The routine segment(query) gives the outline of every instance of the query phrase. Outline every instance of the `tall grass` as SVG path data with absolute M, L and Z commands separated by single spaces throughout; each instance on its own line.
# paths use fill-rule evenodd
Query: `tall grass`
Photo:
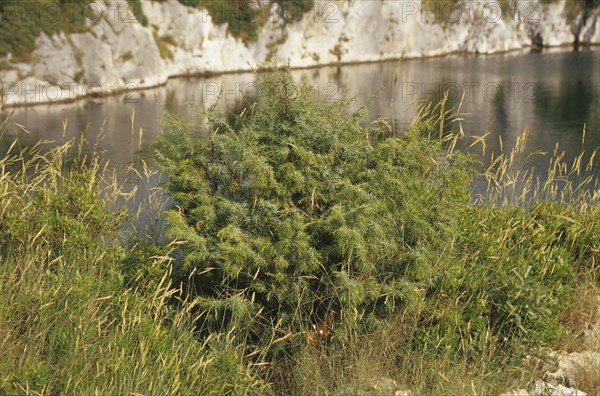
M 597 342 L 581 344 L 581 330 L 597 320 L 600 273 L 597 268 L 600 257 L 600 197 L 597 149 L 590 153 L 581 152 L 568 164 L 558 145 L 552 153 L 526 153 L 527 131 L 523 132 L 515 147 L 492 155 L 488 165 L 478 172 L 473 166 L 473 179 L 486 182 L 485 193 L 475 195 L 463 220 L 457 226 L 463 229 L 452 242 L 459 246 L 458 258 L 451 247 L 437 260 L 449 261 L 459 258 L 460 268 L 441 267 L 440 271 L 451 271 L 430 298 L 424 297 L 416 310 L 401 309 L 385 321 L 382 326 L 365 332 L 356 326 L 346 343 L 337 343 L 333 335 L 318 346 L 305 345 L 295 360 L 296 376 L 290 381 L 293 394 L 390 394 L 377 391 L 376 383 L 383 378 L 393 378 L 401 389 L 410 389 L 417 395 L 497 395 L 511 388 L 526 387 L 542 376 L 553 361 L 546 353 L 547 349 L 575 350 L 600 348 Z M 463 116 L 458 109 L 447 109 L 443 100 L 437 105 L 426 104 L 421 107 L 411 127 L 419 129 L 427 138 L 438 136 L 444 147 L 434 162 L 448 165 L 453 159 L 458 141 L 465 138 L 460 125 Z M 579 385 L 582 390 L 595 394 L 600 380 L 595 365 L 581 368 Z M 523 160 L 534 157 L 549 164 L 546 171 L 537 168 L 522 169 Z M 433 350 L 416 342 L 424 334 L 437 336 Z M 460 346 L 456 351 L 444 336 L 444 325 L 449 334 L 457 335 Z M 485 323 L 482 334 L 473 333 L 479 321 Z M 474 144 L 485 145 L 486 136 L 472 139 Z M 393 127 L 385 122 L 380 123 L 393 132 Z
M 59 394 L 186 394 L 261 393 L 264 386 L 245 363 L 243 352 L 233 342 L 235 335 L 214 333 L 200 341 L 196 337 L 194 301 L 177 300 L 178 289 L 169 282 L 169 258 L 157 256 L 149 257 L 146 264 L 162 270 L 160 280 L 150 284 L 124 267 L 125 258 L 132 254 L 132 248 L 122 242 L 121 227 L 127 213 L 116 208 L 115 200 L 131 199 L 133 192 L 124 193 L 109 172 L 109 167 L 94 155 L 87 157 L 82 154 L 81 146 L 72 141 L 50 150 L 42 144 L 23 149 L 14 144 L 0 162 L 0 394 L 29 394 L 36 395 Z M 127 282 L 126 274 L 136 279 Z

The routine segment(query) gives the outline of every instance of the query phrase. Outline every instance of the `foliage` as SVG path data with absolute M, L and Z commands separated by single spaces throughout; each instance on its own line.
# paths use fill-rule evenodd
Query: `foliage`
M 2 33 L 0 37 L 0 57 L 6 57 L 9 53 L 19 61 L 28 61 L 31 54 L 35 49 L 35 41 L 42 32 L 50 36 L 61 32 L 68 34 L 85 32 L 88 28 L 86 23 L 96 19 L 95 8 L 86 8 L 92 0 L 30 0 L 23 2 L 12 0 L 0 0 L 0 11 L 3 15 L 2 20 Z M 139 22 L 146 26 L 148 22 L 141 5 L 141 0 L 128 0 L 131 10 Z
M 427 15 L 431 22 L 439 23 L 445 25 L 450 22 L 456 22 L 466 11 L 469 6 L 469 2 L 463 2 L 459 0 L 422 0 L 421 12 L 424 16 Z M 575 19 L 582 11 L 586 12 L 594 9 L 600 6 L 600 0 L 566 0 L 563 14 L 567 19 L 568 24 L 572 23 Z M 499 9 L 493 11 L 490 17 L 498 11 L 503 19 L 508 20 L 516 17 L 516 4 L 510 0 L 498 0 Z M 559 0 L 539 0 L 539 4 L 544 6 L 559 3 Z M 532 4 L 536 9 L 534 11 L 537 16 L 543 11 L 537 8 L 537 4 Z M 462 12 L 457 10 L 461 10 L 462 6 Z
M 266 4 L 257 0 L 223 0 L 219 1 L 205 0 L 179 0 L 179 2 L 187 6 L 200 7 L 207 9 L 216 24 L 220 24 L 227 23 L 229 32 L 235 37 L 241 38 L 246 43 L 255 41 L 257 39 L 259 30 L 268 19 L 270 10 L 271 3 L 277 3 L 281 5 L 284 16 L 289 16 L 284 20 L 289 21 L 297 21 L 298 17 L 311 10 L 314 5 L 314 0 L 272 0 Z
M 293 15 L 297 15 L 297 12 L 300 12 L 304 13 L 310 11 L 314 6 L 314 0 L 276 0 L 281 4 L 285 13 L 285 9 Z
M 453 149 L 461 137 L 460 115 L 442 103 L 422 106 L 409 130 L 401 135 L 385 120 L 366 124 L 367 106 L 351 113 L 348 99 L 331 105 L 319 103 L 309 83 L 296 84 L 285 71 L 259 76 L 260 97 L 237 116 L 222 116 L 213 107 L 188 120 L 169 115 L 157 153 L 173 203 L 166 212 L 167 200 L 150 197 L 121 211 L 119 201 L 133 199 L 116 185 L 96 156 L 87 156 L 72 143 L 45 152 L 41 147 L 16 151 L 16 142 L 0 162 L 0 394 L 40 393 L 45 394 L 198 394 L 307 394 L 358 393 L 370 390 L 385 375 L 416 394 L 496 394 L 528 383 L 543 368 L 544 348 L 578 343 L 576 336 L 596 314 L 600 275 L 600 196 L 595 153 L 583 153 L 567 165 L 557 148 L 542 181 L 532 172 L 517 171 L 525 153 L 526 133 L 511 151 L 494 154 L 485 170 L 476 173 L 473 159 Z M 192 137 L 191 129 L 199 123 L 210 126 L 211 133 L 202 138 Z M 470 193 L 474 177 L 489 187 L 480 197 Z M 586 371 L 586 389 L 597 390 L 597 372 Z M 153 219 L 149 224 L 139 220 L 142 211 Z
M 148 26 L 148 20 L 146 16 L 143 11 L 141 0 L 127 0 L 132 11 L 137 20 L 138 21 L 144 26 Z
M 159 156 L 169 177 L 168 187 L 177 203 L 177 209 L 169 213 L 173 236 L 186 241 L 185 256 L 178 269 L 181 279 L 191 277 L 198 294 L 205 297 L 236 296 L 265 316 L 266 321 L 299 330 L 333 312 L 341 321 L 356 320 L 365 312 L 392 312 L 397 305 L 420 299 L 419 284 L 436 270 L 436 262 L 427 260 L 449 244 L 454 235 L 445 232 L 455 220 L 448 213 L 465 210 L 470 199 L 468 187 L 469 175 L 461 165 L 466 159 L 458 154 L 446 167 L 440 164 L 440 143 L 421 138 L 417 128 L 402 139 L 384 136 L 377 138 L 360 126 L 362 111 L 347 117 L 343 106 L 328 107 L 312 100 L 309 84 L 301 84 L 297 97 L 292 91 L 295 86 L 288 76 L 277 74 L 262 80 L 261 88 L 269 91 L 264 103 L 253 110 L 237 131 L 218 118 L 210 118 L 219 128 L 207 144 L 190 138 L 177 122 L 163 138 Z M 443 198 L 429 201 L 422 196 Z
M 42 32 L 50 35 L 62 31 L 68 33 L 81 32 L 86 30 L 83 9 L 91 0 L 81 0 L 70 2 L 66 4 L 57 0 L 37 0 L 25 3 L 21 3 L 14 1 L 3 0 L 0 4 L 0 11 L 3 15 L 2 22 L 2 33 L 0 37 L 0 58 L 10 53 L 19 60 L 27 60 L 35 48 L 35 40 Z M 56 9 L 60 10 L 57 17 L 50 17 L 40 11 L 41 9 L 56 12 Z
M 168 46 L 173 44 L 173 40 L 167 35 L 163 36 L 159 36 L 155 31 L 153 35 L 159 51 L 161 58 L 166 59 L 173 60 L 174 55 Z
M 332 106 L 318 103 L 308 83 L 296 84 L 285 72 L 260 77 L 261 98 L 232 123 L 210 111 L 201 114 L 215 129 L 206 140 L 191 137 L 187 121 L 172 117 L 159 146 L 158 157 L 169 178 L 167 186 L 177 204 L 168 214 L 172 237 L 186 242 L 173 274 L 208 313 L 202 319 L 217 326 L 230 325 L 259 337 L 279 333 L 291 349 L 312 343 L 311 326 L 333 319 L 329 348 L 349 349 L 356 335 L 367 334 L 400 314 L 407 329 L 404 349 L 440 356 L 461 357 L 471 364 L 490 351 L 503 351 L 503 356 L 529 352 L 534 348 L 559 342 L 569 330 L 555 318 L 568 309 L 569 297 L 575 292 L 578 279 L 596 277 L 594 268 L 600 257 L 598 194 L 567 182 L 584 170 L 578 166 L 562 172 L 537 190 L 516 191 L 514 185 L 532 186 L 512 179 L 509 160 L 519 153 L 499 156 L 483 174 L 490 182 L 489 195 L 473 203 L 469 189 L 475 173 L 470 158 L 453 150 L 459 135 L 451 132 L 458 119 L 442 104 L 424 108 L 411 128 L 401 137 L 392 136 L 384 121 L 372 129 L 363 126 L 364 109 L 350 114 L 345 100 Z M 531 183 L 530 175 L 520 175 Z M 560 183 L 562 194 L 555 194 Z
M 264 388 L 248 370 L 241 351 L 232 343 L 233 337 L 214 333 L 200 342 L 194 335 L 192 305 L 184 300 L 176 307 L 168 302 L 177 291 L 168 284 L 168 261 L 155 259 L 162 268 L 162 280 L 144 289 L 132 284 L 126 287 L 121 269 L 126 250 L 117 237 L 125 213 L 106 208 L 114 205 L 113 197 L 123 195 L 107 178 L 97 157 L 87 159 L 70 143 L 43 153 L 42 146 L 20 152 L 13 147 L 0 161 L 0 332 L 0 394 L 195 394 L 201 388 L 205 394 L 262 393 Z

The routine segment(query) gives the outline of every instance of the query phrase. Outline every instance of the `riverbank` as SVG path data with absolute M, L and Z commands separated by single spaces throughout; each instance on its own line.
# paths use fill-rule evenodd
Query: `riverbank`
M 461 111 L 466 114 L 462 125 L 467 136 L 478 135 L 483 131 L 490 131 L 486 154 L 500 151 L 500 139 L 506 145 L 514 145 L 521 131 L 527 128 L 532 142 L 531 151 L 552 152 L 557 142 L 569 160 L 579 153 L 584 125 L 588 131 L 583 150 L 589 153 L 600 144 L 600 134 L 593 133 L 600 124 L 595 110 L 598 106 L 600 46 L 577 51 L 562 47 L 533 50 L 518 50 L 508 53 L 482 56 L 474 55 L 452 55 L 424 60 L 419 59 L 341 66 L 329 66 L 291 72 L 298 83 L 304 75 L 309 78 L 319 100 L 330 103 L 341 100 L 342 95 L 356 97 L 355 108 L 372 99 L 373 105 L 369 123 L 381 117 L 387 120 L 395 119 L 396 127 L 402 130 L 410 126 L 419 103 L 439 100 L 447 90 L 452 107 L 457 107 L 463 97 Z M 189 78 L 176 78 L 159 88 L 131 92 L 126 96 L 83 99 L 71 104 L 56 104 L 6 109 L 0 116 L 6 119 L 12 112 L 11 122 L 0 144 L 7 147 L 16 139 L 23 145 L 34 145 L 40 140 L 52 140 L 60 143 L 83 134 L 95 142 L 97 136 L 102 136 L 97 149 L 122 173 L 127 164 L 136 162 L 139 156 L 146 161 L 151 161 L 152 148 L 163 126 L 162 121 L 170 113 L 182 116 L 192 115 L 197 107 L 208 108 L 215 105 L 227 112 L 241 112 L 246 105 L 243 97 L 257 95 L 256 76 L 251 73 L 242 73 Z M 518 165 L 524 168 L 546 169 L 546 164 L 539 157 L 534 156 Z M 140 129 L 143 133 L 141 152 L 138 144 Z M 18 128 L 18 124 L 27 126 L 27 134 Z M 392 86 L 394 75 L 398 75 L 397 86 Z M 135 124 L 131 123 L 131 113 L 135 111 Z M 472 149 L 477 155 L 482 154 L 480 149 Z M 202 127 L 194 132 L 203 135 Z M 565 113 L 564 108 L 574 109 Z
M 172 77 L 250 71 L 267 64 L 300 68 L 438 56 L 455 53 L 493 54 L 535 46 L 595 45 L 600 43 L 600 9 L 584 10 L 571 7 L 565 0 L 544 4 L 536 0 L 502 11 L 501 4 L 493 0 L 459 8 L 453 20 L 441 20 L 420 2 L 387 0 L 383 1 L 343 1 L 315 2 L 314 9 L 291 21 L 285 19 L 275 3 L 270 7 L 268 22 L 260 29 L 256 41 L 246 42 L 231 35 L 226 24 L 214 24 L 211 15 L 200 9 L 187 7 L 177 2 L 146 1 L 141 3 L 149 24 L 133 23 L 100 0 L 96 4 L 101 15 L 121 15 L 117 18 L 98 18 L 89 23 L 88 32 L 67 34 L 60 32 L 50 37 L 43 33 L 39 36 L 29 62 L 13 62 L 10 57 L 1 60 L 2 102 L 5 107 L 74 101 L 81 98 L 116 95 L 163 85 Z M 500 14 L 489 11 L 500 9 Z

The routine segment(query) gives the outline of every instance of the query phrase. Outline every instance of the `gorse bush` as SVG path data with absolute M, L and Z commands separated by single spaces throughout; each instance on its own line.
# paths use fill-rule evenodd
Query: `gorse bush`
M 269 321 L 299 330 L 330 314 L 342 321 L 355 321 L 365 313 L 392 312 L 397 306 L 417 302 L 422 296 L 420 284 L 437 276 L 439 257 L 454 237 L 455 222 L 468 207 L 470 171 L 465 168 L 465 156 L 442 157 L 441 142 L 422 138 L 419 128 L 409 131 L 403 140 L 361 128 L 364 110 L 348 116 L 344 104 L 329 107 L 312 100 L 309 84 L 302 84 L 297 95 L 291 90 L 296 86 L 287 74 L 275 74 L 262 81 L 261 87 L 268 91 L 268 97 L 240 121 L 241 127 L 236 130 L 221 119 L 208 116 L 219 127 L 208 142 L 192 139 L 183 125 L 176 123 L 164 136 L 159 149 L 159 158 L 169 176 L 168 186 L 178 207 L 168 214 L 174 237 L 189 242 L 184 248 L 185 255 L 178 269 L 183 279 L 193 274 L 191 287 L 198 295 L 208 298 L 240 298 Z
M 454 354 L 475 360 L 491 350 L 520 351 L 558 341 L 568 331 L 555 317 L 568 309 L 568 301 L 579 276 L 592 274 L 599 257 L 597 196 L 581 193 L 588 203 L 540 201 L 526 209 L 515 202 L 500 208 L 491 195 L 488 202 L 472 203 L 470 188 L 475 172 L 470 157 L 455 151 L 457 120 L 443 105 L 425 108 L 402 137 L 394 137 L 384 122 L 372 128 L 363 127 L 365 108 L 351 114 L 346 100 L 331 106 L 317 102 L 308 83 L 296 84 L 287 73 L 275 73 L 260 78 L 261 99 L 247 108 L 233 124 L 213 111 L 202 113 L 214 130 L 207 139 L 192 138 L 187 121 L 171 118 L 158 148 L 158 158 L 169 178 L 166 185 L 177 205 L 168 214 L 172 237 L 186 242 L 173 271 L 188 292 L 209 313 L 202 320 L 218 319 L 216 326 L 231 325 L 254 334 L 269 330 L 298 343 L 314 324 L 333 319 L 331 342 L 343 347 L 353 332 L 367 332 L 401 314 L 409 333 L 404 335 L 412 350 Z M 484 175 L 499 185 L 508 181 L 494 162 Z M 498 199 L 506 194 L 496 191 Z

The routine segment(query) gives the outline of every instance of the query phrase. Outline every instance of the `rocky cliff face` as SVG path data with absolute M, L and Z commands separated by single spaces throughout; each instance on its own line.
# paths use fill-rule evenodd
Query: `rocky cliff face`
M 149 22 L 146 28 L 130 17 L 125 0 L 109 3 L 98 0 L 94 8 L 101 11 L 88 24 L 89 32 L 66 35 L 62 33 L 49 37 L 43 34 L 38 39 L 30 63 L 13 63 L 11 58 L 3 59 L 0 75 L 4 105 L 66 101 L 87 95 L 95 95 L 160 85 L 172 76 L 249 70 L 265 62 L 294 67 L 307 67 L 327 64 L 375 61 L 405 57 L 425 57 L 457 52 L 491 54 L 535 45 L 554 46 L 573 44 L 600 44 L 600 9 L 581 10 L 565 0 L 544 4 L 538 0 L 433 1 L 405 0 L 316 0 L 314 9 L 300 17 L 286 16 L 277 5 L 268 6 L 269 20 L 260 31 L 255 42 L 247 44 L 229 34 L 226 25 L 216 25 L 206 11 L 185 6 L 174 0 L 143 2 L 143 10 Z

